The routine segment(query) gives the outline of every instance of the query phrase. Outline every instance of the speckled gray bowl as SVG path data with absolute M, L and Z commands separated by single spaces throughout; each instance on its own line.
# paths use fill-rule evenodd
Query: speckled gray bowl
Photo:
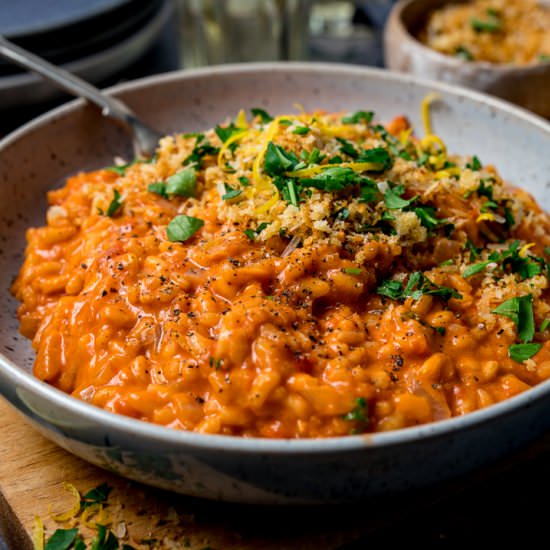
M 519 105 L 545 117 L 550 118 L 550 63 L 538 63 L 522 66 L 466 61 L 456 57 L 445 55 L 426 46 L 416 39 L 416 35 L 425 22 L 429 13 L 449 3 L 465 2 L 467 0 L 401 0 L 392 10 L 386 24 L 384 34 L 384 54 L 386 66 L 393 70 L 406 72 L 415 75 L 483 91 Z
M 46 192 L 75 171 L 111 165 L 114 155 L 130 156 L 127 136 L 79 100 L 43 116 L 9 136 L 0 145 L 0 352 L 0 391 L 42 434 L 85 459 L 127 477 L 186 494 L 232 501 L 272 503 L 313 503 L 346 501 L 424 485 L 470 471 L 510 453 L 550 428 L 550 383 L 545 383 L 505 402 L 467 416 L 390 433 L 319 440 L 259 440 L 178 432 L 109 413 L 72 398 L 32 377 L 33 352 L 29 343 L 19 336 L 15 301 L 7 290 L 22 261 L 26 227 L 44 222 Z M 273 113 L 293 111 L 294 102 L 301 102 L 307 110 L 374 110 L 382 121 L 404 112 L 420 126 L 420 101 L 430 91 L 437 90 L 443 99 L 434 106 L 434 129 L 445 139 L 451 151 L 478 155 L 485 162 L 497 163 L 506 178 L 530 190 L 545 207 L 550 207 L 550 124 L 510 105 L 475 93 L 388 72 L 335 65 L 269 64 L 234 66 L 169 74 L 121 86 L 113 90 L 151 124 L 166 132 L 201 130 L 235 113 L 242 107 L 262 107 Z

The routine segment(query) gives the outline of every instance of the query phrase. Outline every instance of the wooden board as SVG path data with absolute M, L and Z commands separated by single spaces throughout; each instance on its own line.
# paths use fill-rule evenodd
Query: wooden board
M 427 523 L 417 538 L 432 537 L 431 529 L 438 529 L 447 522 L 472 521 L 479 517 L 487 517 L 487 506 L 502 519 L 502 507 L 519 497 L 525 482 L 525 466 L 530 464 L 530 473 L 542 487 L 550 481 L 550 467 L 546 466 L 550 452 L 550 436 L 515 457 L 468 478 L 411 494 L 346 506 L 305 508 L 275 508 L 218 503 L 176 495 L 129 481 L 97 468 L 66 452 L 38 434 L 4 401 L 0 399 L 0 416 L 2 420 L 2 445 L 0 449 L 0 520 L 4 525 L 5 536 L 11 539 L 10 548 L 25 550 L 32 547 L 30 540 L 35 515 L 43 519 L 47 534 L 51 534 L 56 528 L 66 528 L 72 526 L 56 523 L 50 515 L 69 509 L 74 499 L 63 487 L 64 482 L 71 483 L 82 493 L 104 482 L 112 487 L 108 509 L 113 521 L 111 527 L 117 534 L 124 534 L 123 541 L 141 549 L 164 548 L 180 548 L 224 550 L 274 549 L 305 550 L 311 549 L 362 548 L 369 541 L 396 536 L 417 518 L 439 517 L 438 524 Z M 498 488 L 506 478 L 506 500 L 498 493 Z M 483 511 L 464 505 L 473 501 L 480 501 Z M 515 495 L 509 478 L 517 475 L 518 483 Z M 93 532 L 79 524 L 79 528 L 90 537 Z

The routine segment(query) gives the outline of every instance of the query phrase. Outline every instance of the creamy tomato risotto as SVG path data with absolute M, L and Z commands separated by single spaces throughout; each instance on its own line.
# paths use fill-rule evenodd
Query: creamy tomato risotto
M 548 285 L 550 219 L 526 192 L 509 186 L 483 158 L 450 156 L 442 139 L 428 130 L 423 138 L 415 137 L 405 117 L 381 126 L 371 112 L 291 114 L 274 117 L 258 108 L 204 132 L 164 137 L 152 162 L 138 161 L 71 177 L 64 187 L 50 192 L 46 226 L 28 230 L 26 259 L 12 290 L 20 301 L 21 333 L 32 339 L 37 353 L 34 375 L 80 399 L 110 411 L 174 428 L 209 433 L 276 438 L 326 437 L 397 429 L 462 415 L 509 398 L 550 377 L 550 304 Z
M 444 54 L 456 56 L 468 61 L 485 61 L 493 63 L 523 65 L 533 63 L 550 62 L 550 7 L 535 0 L 471 0 L 463 3 L 450 3 L 432 13 L 424 29 L 420 34 L 420 39 L 428 46 Z

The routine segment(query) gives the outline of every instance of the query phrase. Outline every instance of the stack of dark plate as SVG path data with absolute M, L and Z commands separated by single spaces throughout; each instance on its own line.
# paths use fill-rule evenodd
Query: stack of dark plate
M 174 0 L 16 0 L 12 1 L 0 1 L 0 34 L 19 45 L 97 85 L 111 83 L 114 76 L 120 74 L 146 53 L 165 31 L 168 23 L 174 19 Z M 59 90 L 40 78 L 0 59 L 0 110 L 49 101 L 59 96 Z

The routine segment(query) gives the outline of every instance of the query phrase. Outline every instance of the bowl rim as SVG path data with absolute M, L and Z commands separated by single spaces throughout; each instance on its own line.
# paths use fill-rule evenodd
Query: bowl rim
M 510 75 L 517 74 L 518 77 L 546 71 L 550 70 L 550 61 L 539 63 L 535 63 L 522 65 L 512 64 L 502 64 L 494 63 L 483 60 L 479 60 L 467 61 L 460 58 L 442 53 L 426 45 L 416 38 L 404 21 L 403 16 L 404 11 L 412 5 L 423 0 L 400 0 L 393 7 L 387 20 L 384 31 L 385 34 L 397 31 L 401 34 L 401 36 L 434 62 L 446 65 L 451 68 L 457 68 L 466 67 L 474 71 L 476 70 L 505 75 Z M 452 3 L 455 0 L 444 0 L 444 5 Z M 428 6 L 426 13 L 431 10 Z
M 208 434 L 173 429 L 109 412 L 80 400 L 38 379 L 0 352 L 0 379 L 5 378 L 15 389 L 22 389 L 47 401 L 74 418 L 83 418 L 106 431 L 113 430 L 141 440 L 145 437 L 148 441 L 187 450 L 228 451 L 244 454 L 262 452 L 275 455 L 325 454 L 364 450 L 416 442 L 470 429 L 523 409 L 550 394 L 550 379 L 542 382 L 520 394 L 488 407 L 461 416 L 412 427 L 385 432 L 314 439 L 275 439 Z M 270 62 L 220 65 L 190 70 L 180 70 L 134 80 L 108 88 L 106 92 L 113 95 L 143 91 L 151 86 L 190 81 L 205 77 L 215 78 L 220 77 L 279 72 L 301 75 L 318 73 L 379 79 L 422 87 L 497 110 L 528 123 L 550 138 L 550 122 L 522 108 L 488 95 L 462 87 L 377 68 L 334 63 L 290 62 Z M 0 154 L 12 144 L 58 119 L 72 115 L 85 107 L 87 103 L 82 99 L 75 99 L 43 114 L 10 133 L 0 141 Z

